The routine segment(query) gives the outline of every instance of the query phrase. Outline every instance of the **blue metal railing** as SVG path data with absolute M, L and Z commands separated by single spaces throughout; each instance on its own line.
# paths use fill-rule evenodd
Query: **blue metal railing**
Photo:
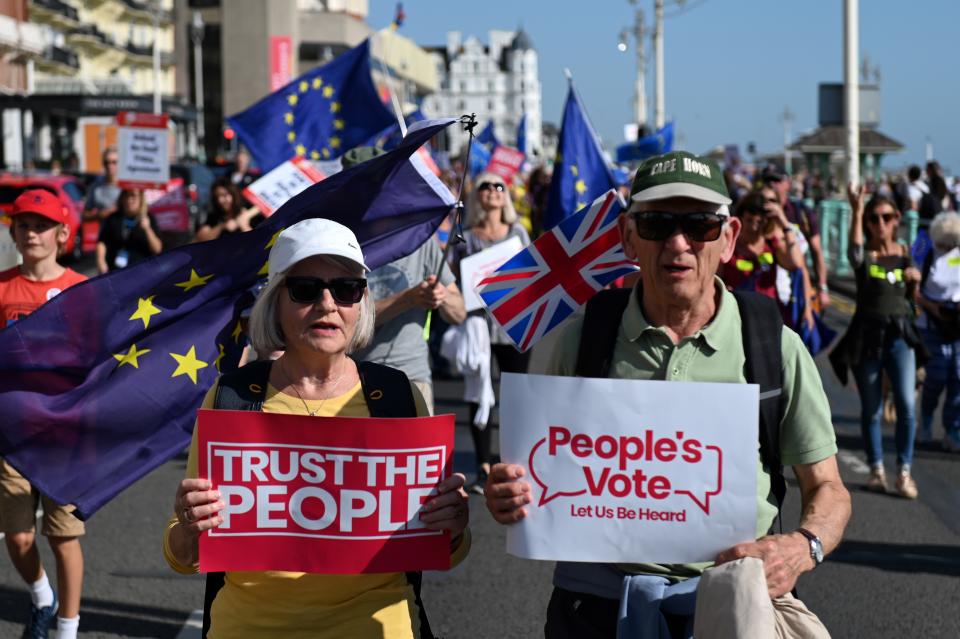
M 851 212 L 848 202 L 837 199 L 826 199 L 821 201 L 817 208 L 821 231 L 821 243 L 829 275 L 843 277 L 852 275 L 852 270 L 846 256 L 848 247 Z M 916 211 L 905 212 L 900 228 L 901 240 L 912 245 L 917 236 L 919 228 L 919 217 Z

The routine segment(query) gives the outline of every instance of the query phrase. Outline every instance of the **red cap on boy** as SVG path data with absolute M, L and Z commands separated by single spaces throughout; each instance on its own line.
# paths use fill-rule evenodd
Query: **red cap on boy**
M 69 224 L 67 210 L 57 196 L 44 189 L 31 189 L 23 192 L 14 202 L 10 217 L 26 213 L 33 213 L 47 218 L 57 223 Z

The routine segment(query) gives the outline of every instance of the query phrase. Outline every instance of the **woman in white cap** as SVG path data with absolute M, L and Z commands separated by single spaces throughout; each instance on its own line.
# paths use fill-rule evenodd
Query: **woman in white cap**
M 216 400 L 218 387 L 230 388 L 249 368 L 260 366 L 266 379 L 261 404 L 251 404 L 241 409 L 314 416 L 368 417 L 378 409 L 370 401 L 392 393 L 408 398 L 409 416 L 428 414 L 421 396 L 397 370 L 401 384 L 367 396 L 361 383 L 367 364 L 358 365 L 347 354 L 368 343 L 374 327 L 374 304 L 366 289 L 366 265 L 356 237 L 348 228 L 326 219 L 309 219 L 293 225 L 280 234 L 269 255 L 269 282 L 257 299 L 250 319 L 250 338 L 257 351 L 284 350 L 277 361 L 257 362 L 221 378 L 205 397 L 204 408 L 238 408 Z M 403 573 L 338 575 L 271 572 L 227 572 L 210 608 L 208 637 L 431 637 L 420 603 L 418 584 Z M 206 479 L 197 477 L 197 442 L 195 430 L 187 465 L 187 476 L 176 489 L 175 516 L 169 521 L 164 540 L 164 555 L 173 569 L 182 573 L 198 572 L 198 535 L 223 523 L 221 496 Z M 456 474 L 438 484 L 438 494 L 426 502 L 420 518 L 428 528 L 451 531 L 451 563 L 459 563 L 469 550 L 468 511 L 463 475 Z M 208 578 L 208 605 L 211 586 Z

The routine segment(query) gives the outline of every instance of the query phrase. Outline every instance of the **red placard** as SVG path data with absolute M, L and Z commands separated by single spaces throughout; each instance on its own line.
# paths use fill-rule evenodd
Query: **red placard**
M 185 186 L 183 178 L 177 177 L 170 180 L 165 189 L 150 189 L 145 191 L 144 196 L 147 201 L 149 211 L 156 221 L 158 227 L 161 231 L 174 232 L 189 232 L 189 211 Z
M 166 129 L 168 125 L 169 115 L 165 113 L 159 114 L 123 111 L 117 113 L 116 119 L 119 126 L 125 126 L 141 128 L 153 128 Z
M 198 417 L 199 476 L 209 478 L 227 503 L 222 525 L 200 536 L 200 572 L 276 570 L 334 574 L 350 574 L 450 569 L 449 532 L 430 531 L 419 523 L 419 508 L 452 469 L 454 415 L 404 419 L 356 418 L 326 418 L 241 411 L 199 410 Z
M 292 38 L 289 36 L 271 36 L 270 41 L 270 91 L 273 92 L 288 84 L 292 78 Z
M 501 176 L 508 184 L 515 174 L 519 172 L 525 158 L 523 153 L 515 149 L 498 145 L 495 149 L 485 170 Z

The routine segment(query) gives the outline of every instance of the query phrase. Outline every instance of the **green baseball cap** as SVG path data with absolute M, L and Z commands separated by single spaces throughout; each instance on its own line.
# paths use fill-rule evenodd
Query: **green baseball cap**
M 722 173 L 717 164 L 708 158 L 700 157 L 684 151 L 677 151 L 649 158 L 641 164 L 636 173 L 631 190 L 631 201 L 642 202 L 678 197 L 684 197 L 721 205 L 729 205 L 732 201 L 728 193 Z

